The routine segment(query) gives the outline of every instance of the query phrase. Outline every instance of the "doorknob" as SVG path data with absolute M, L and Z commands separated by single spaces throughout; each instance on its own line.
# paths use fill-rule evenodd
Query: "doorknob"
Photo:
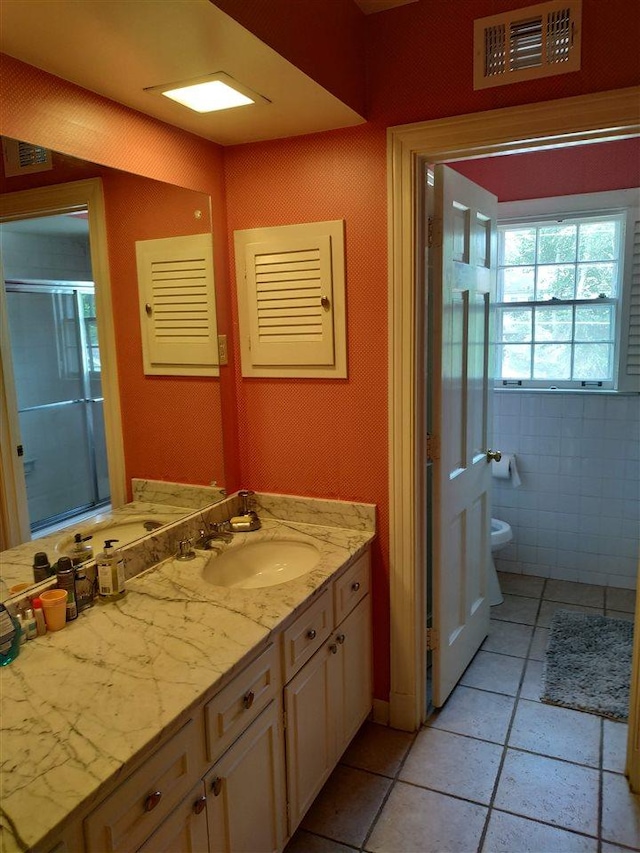
M 488 449 L 486 453 L 487 462 L 495 461 L 498 462 L 501 460 L 502 454 L 501 452 L 496 450 Z

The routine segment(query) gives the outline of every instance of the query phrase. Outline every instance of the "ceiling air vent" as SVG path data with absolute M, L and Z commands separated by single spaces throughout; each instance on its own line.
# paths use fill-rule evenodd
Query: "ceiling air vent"
M 581 0 L 562 0 L 514 10 L 495 16 L 479 19 L 474 22 L 474 89 L 478 89 L 580 70 L 580 40 Z
M 52 159 L 50 150 L 39 146 L 6 137 L 2 137 L 2 144 L 4 171 L 5 177 L 12 177 L 35 172 L 47 171 L 52 169 Z

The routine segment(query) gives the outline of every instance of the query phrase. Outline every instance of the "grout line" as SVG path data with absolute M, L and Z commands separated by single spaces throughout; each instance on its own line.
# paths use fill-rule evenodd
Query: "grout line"
M 478 844 L 477 851 L 481 852 L 485 842 L 491 817 L 507 754 L 509 740 L 517 711 L 520 697 L 535 633 L 535 625 L 534 625 L 528 645 L 524 664 L 517 689 L 511 714 L 506 733 L 501 756 L 493 787 L 483 828 Z M 543 596 L 547 582 L 545 578 L 543 585 L 536 613 L 536 624 L 542 605 Z
M 399 764 L 396 772 L 392 778 L 389 788 L 380 805 L 380 806 L 372 820 L 368 830 L 360 847 L 361 852 L 365 851 L 365 847 L 380 817 L 385 806 L 389 799 L 409 755 L 415 743 L 419 733 L 424 727 L 424 725 L 414 733 L 409 746 Z

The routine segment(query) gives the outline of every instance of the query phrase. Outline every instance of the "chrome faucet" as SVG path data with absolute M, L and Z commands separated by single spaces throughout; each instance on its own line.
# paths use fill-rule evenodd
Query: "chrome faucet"
M 178 551 L 176 555 L 176 559 L 184 561 L 195 559 L 196 555 L 192 547 L 192 539 L 184 539 L 179 541 L 179 546 Z
M 229 542 L 233 539 L 233 535 L 229 527 L 229 522 L 214 522 L 206 524 L 199 532 L 199 536 L 195 543 L 195 547 L 201 549 L 211 549 L 214 542 Z

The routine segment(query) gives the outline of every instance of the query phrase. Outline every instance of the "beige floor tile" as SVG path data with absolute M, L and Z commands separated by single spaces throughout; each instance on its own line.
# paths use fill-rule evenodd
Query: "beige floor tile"
M 428 725 L 435 728 L 482 739 L 496 743 L 504 743 L 514 704 L 514 698 L 465 687 L 459 685 L 451 695 L 442 709 L 429 721 Z
M 611 609 L 626 612 L 633 613 L 635 609 L 636 591 L 632 590 L 609 587 L 606 590 L 606 606 Z
M 490 631 L 482 646 L 483 651 L 490 651 L 518 657 L 526 657 L 527 655 L 533 630 L 530 626 L 506 622 L 492 619 L 490 623 Z
M 500 763 L 503 747 L 498 745 L 431 728 L 420 731 L 398 778 L 403 781 L 485 804 L 489 804 Z
M 346 844 L 358 847 L 362 844 L 376 816 L 391 785 L 391 780 L 359 770 L 339 765 L 333 773 L 314 802 L 302 823 L 302 829 L 315 833 Z
M 603 722 L 604 726 L 603 737 L 603 769 L 617 773 L 624 773 L 626 759 L 626 755 L 628 732 L 628 725 L 624 723 L 605 719 Z
M 622 775 L 605 772 L 603 776 L 603 790 L 602 839 L 634 848 L 640 848 L 640 796 L 631 793 L 627 779 Z
M 581 832 L 590 835 L 595 835 L 597 831 L 599 774 L 597 770 L 549 758 L 516 751 L 509 749 L 504 763 L 494 804 L 496 808 L 553 824 L 562 828 Z
M 536 627 L 529 655 L 530 660 L 544 661 L 549 637 L 549 629 L 544 627 Z
M 299 829 L 286 847 L 284 853 L 350 853 L 355 850 L 360 849 L 341 844 L 335 841 L 315 835 Z
M 540 600 L 516 595 L 505 594 L 503 603 L 499 605 L 491 607 L 491 618 L 497 620 L 530 625 L 535 625 Z
M 519 698 L 539 702 L 542 690 L 542 682 L 544 665 L 542 661 L 530 659 L 527 664 Z
M 505 694 L 515 696 L 518 690 L 525 661 L 521 658 L 498 654 L 481 650 L 476 655 L 459 682 L 463 685 Z
M 485 807 L 453 798 L 439 793 L 397 782 L 364 848 L 372 853 L 423 853 L 441 851 L 448 853 L 468 853 L 477 849 L 482 832 L 487 812 Z
M 544 585 L 544 578 L 536 577 L 513 573 L 503 572 L 498 572 L 499 583 L 503 594 L 509 594 L 526 596 L 534 598 L 540 598 Z
M 560 707 L 524 700 L 519 700 L 509 738 L 509 746 L 548 756 L 598 768 L 600 763 L 600 734 L 601 722 L 599 717 Z
M 391 777 L 395 776 L 414 739 L 415 735 L 370 722 L 366 722 L 362 727 L 341 759 L 341 763 L 360 769 Z
M 604 594 L 605 588 L 601 586 L 551 579 L 547 581 L 543 596 L 544 600 L 551 600 L 571 604 L 577 604 L 589 607 L 600 608 L 604 607 Z
M 537 626 L 550 628 L 555 612 L 559 610 L 564 610 L 572 612 L 578 612 L 597 615 L 603 615 L 603 608 L 596 608 L 580 605 L 568 603 L 564 603 L 548 600 L 543 600 L 540 609 L 538 617 Z
M 495 810 L 491 814 L 482 853 L 534 853 L 584 853 L 597 853 L 598 843 L 595 839 Z

